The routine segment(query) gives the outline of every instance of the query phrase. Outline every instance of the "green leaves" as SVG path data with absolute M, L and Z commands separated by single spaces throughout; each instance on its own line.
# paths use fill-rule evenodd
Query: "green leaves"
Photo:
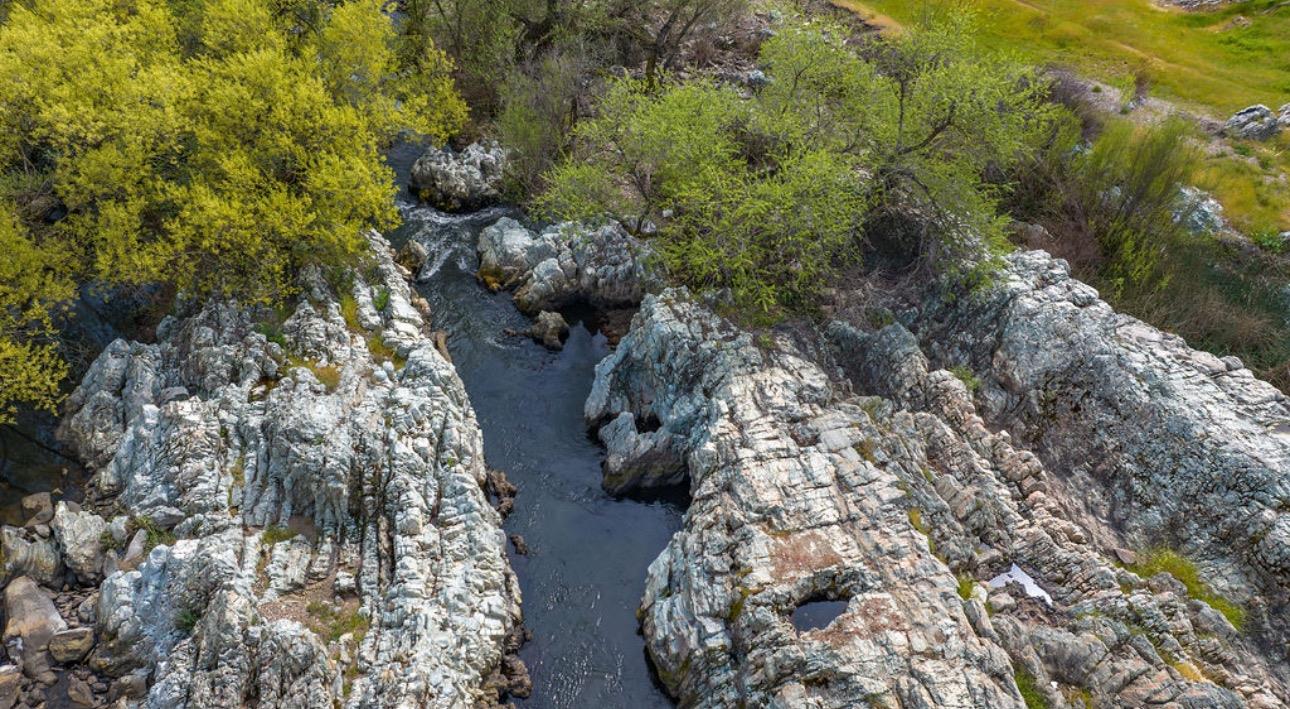
M 858 263 L 865 225 L 886 214 L 914 215 L 934 237 L 910 247 L 949 265 L 966 255 L 974 262 L 988 264 L 992 246 L 1003 240 L 994 187 L 982 179 L 986 170 L 1007 166 L 1035 142 L 1033 135 L 1049 121 L 1042 103 L 1043 84 L 1012 63 L 975 49 L 965 17 L 955 16 L 943 23 L 870 47 L 865 60 L 844 43 L 845 32 L 826 23 L 789 23 L 763 45 L 761 61 L 769 80 L 747 100 L 730 88 L 701 81 L 666 83 L 655 91 L 646 81 L 617 80 L 600 103 L 598 116 L 578 126 L 573 154 L 547 174 L 548 190 L 536 202 L 551 215 L 571 219 L 615 218 L 631 228 L 655 223 L 660 250 L 671 273 L 694 288 L 729 290 L 737 302 L 766 314 L 785 308 L 810 308 L 821 287 L 841 268 Z
M 362 230 L 394 224 L 393 176 L 381 157 L 381 147 L 405 128 L 442 141 L 464 123 L 466 108 L 451 86 L 448 62 L 426 38 L 406 43 L 376 0 L 354 0 L 336 5 L 310 0 L 276 3 L 269 0 L 35 0 L 28 6 L 15 6 L 0 27 L 0 169 L 0 239 L 25 253 L 58 253 L 57 283 L 15 280 L 11 294 L 0 300 L 0 338 L 7 360 L 20 362 L 34 382 L 58 380 L 53 349 L 32 343 L 41 334 L 39 309 L 70 293 L 75 281 L 98 280 L 114 283 L 170 283 L 194 296 L 221 295 L 253 302 L 275 301 L 292 291 L 301 267 L 342 265 L 363 249 Z M 48 404 L 35 393 L 5 383 L 0 410 L 16 399 Z

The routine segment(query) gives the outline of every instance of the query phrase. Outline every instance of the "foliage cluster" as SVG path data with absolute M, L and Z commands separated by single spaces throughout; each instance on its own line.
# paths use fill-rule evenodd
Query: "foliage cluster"
M 83 282 L 171 284 L 195 296 L 228 295 L 252 302 L 275 301 L 292 290 L 295 273 L 306 264 L 337 265 L 361 253 L 363 227 L 393 223 L 393 177 L 380 151 L 400 130 L 412 130 L 441 141 L 460 127 L 467 110 L 451 84 L 450 62 L 429 40 L 400 33 L 377 0 L 271 2 L 267 0 L 33 0 L 7 4 L 0 30 L 0 245 L 7 257 L 0 267 L 0 419 L 11 418 L 16 402 L 52 409 L 64 370 L 54 349 L 52 311 Z
M 970 12 L 940 16 L 918 31 L 870 45 L 862 55 L 843 41 L 844 33 L 825 23 L 789 23 L 762 46 L 760 60 L 768 75 L 766 85 L 746 101 L 731 87 L 700 81 L 619 80 L 612 82 L 593 116 L 575 127 L 573 151 L 550 172 L 538 207 L 555 218 L 591 220 L 610 216 L 642 234 L 657 228 L 656 243 L 672 276 L 699 289 L 729 289 L 737 303 L 763 312 L 808 306 L 830 276 L 859 258 L 862 236 L 900 222 L 923 225 L 911 239 L 925 256 L 945 265 L 966 257 L 978 261 L 1003 238 L 995 187 L 982 177 L 1014 163 L 1050 119 L 1041 84 L 1027 69 L 973 44 Z

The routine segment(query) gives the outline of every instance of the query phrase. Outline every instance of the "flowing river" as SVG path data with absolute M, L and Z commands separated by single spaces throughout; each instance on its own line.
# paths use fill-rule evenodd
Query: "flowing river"
M 510 556 L 522 588 L 525 623 L 534 637 L 520 652 L 532 675 L 535 691 L 523 705 L 535 707 L 664 707 L 672 705 L 651 674 L 635 614 L 644 585 L 646 569 L 680 526 L 683 509 L 677 500 L 615 499 L 600 489 L 602 449 L 589 435 L 581 412 L 593 380 L 595 365 L 609 352 L 605 338 L 569 316 L 573 327 L 563 352 L 551 352 L 526 337 L 505 334 L 507 330 L 526 330 L 530 321 L 515 309 L 508 294 L 491 294 L 477 283 L 475 246 L 478 232 L 507 212 L 497 209 L 456 218 L 401 200 L 404 224 L 390 239 L 397 245 L 413 237 L 429 247 L 430 259 L 417 289 L 430 302 L 436 327 L 449 333 L 448 346 L 482 427 L 488 465 L 503 470 L 520 491 L 505 531 L 523 536 L 530 554 Z M 413 153 L 396 151 L 391 160 L 404 181 Z

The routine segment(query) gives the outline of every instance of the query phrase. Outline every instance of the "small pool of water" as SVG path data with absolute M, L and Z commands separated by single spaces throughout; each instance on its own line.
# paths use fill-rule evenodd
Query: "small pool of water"
M 519 703 L 534 707 L 667 707 L 673 704 L 658 686 L 648 664 L 636 617 L 647 568 L 680 526 L 684 509 L 672 499 L 627 500 L 612 498 L 600 489 L 602 449 L 589 433 L 582 414 L 597 363 L 610 352 L 606 340 L 575 320 L 563 351 L 551 352 L 525 337 L 506 335 L 505 330 L 525 331 L 530 321 L 516 310 L 508 294 L 491 294 L 475 281 L 477 232 L 506 212 L 497 210 L 466 217 L 452 217 L 404 202 L 404 226 L 391 237 L 396 244 L 413 237 L 430 247 L 429 278 L 417 287 L 431 305 L 435 327 L 449 332 L 448 345 L 482 428 L 488 465 L 503 470 L 520 491 L 505 531 L 522 536 L 529 548 L 528 556 L 510 555 L 521 585 L 525 623 L 534 637 L 520 652 L 535 683 L 532 697 Z
M 842 600 L 822 600 L 820 601 L 809 601 L 799 606 L 793 611 L 791 619 L 794 626 L 801 632 L 825 628 L 846 610 L 849 602 Z

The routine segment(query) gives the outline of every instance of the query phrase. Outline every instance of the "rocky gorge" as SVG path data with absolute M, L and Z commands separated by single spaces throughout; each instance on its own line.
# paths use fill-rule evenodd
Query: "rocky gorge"
M 996 286 L 964 299 L 937 285 L 912 304 L 842 314 L 826 331 L 806 338 L 745 332 L 681 289 L 647 295 L 625 338 L 598 369 L 585 414 L 607 449 L 603 485 L 614 493 L 685 483 L 691 500 L 683 526 L 650 568 L 639 613 L 651 659 L 667 689 L 685 706 L 1018 706 L 1039 696 L 1051 706 L 1282 706 L 1287 702 L 1285 642 L 1286 473 L 1290 468 L 1290 404 L 1233 358 L 1221 360 L 1109 308 L 1061 262 L 1037 251 L 1010 256 Z M 1140 555 L 1175 546 L 1200 564 L 1217 595 L 1204 600 L 1180 578 L 1139 565 Z M 510 236 L 481 238 L 482 263 L 518 262 L 512 255 L 541 251 L 545 236 L 499 224 Z M 801 627 L 796 612 L 823 601 L 841 601 L 819 627 Z M 508 279 L 530 289 L 543 281 L 540 252 Z
M 413 294 L 383 237 L 370 235 L 374 263 L 345 287 L 334 287 L 316 273 L 305 275 L 305 298 L 279 322 L 230 303 L 193 304 L 193 313 L 162 322 L 155 345 L 117 340 L 99 356 L 70 400 L 60 435 L 95 474 L 85 507 L 45 499 L 25 529 L 5 527 L 6 627 L 5 706 L 75 705 L 208 706 L 451 706 L 492 702 L 509 690 L 524 692 L 523 665 L 502 661 L 520 642 L 519 592 L 505 555 L 499 515 L 489 503 L 481 434 L 460 380 L 432 336 L 421 299 Z M 70 669 L 55 676 L 51 662 Z
M 58 434 L 94 474 L 82 505 L 37 495 L 25 503 L 28 524 L 3 528 L 5 647 L 0 706 L 488 706 L 528 695 L 530 659 L 534 706 L 665 704 L 636 683 L 651 675 L 680 706 L 931 707 L 1110 706 L 1275 707 L 1290 703 L 1287 606 L 1290 577 L 1290 401 L 1232 358 L 1219 359 L 1108 307 L 1061 262 L 1038 250 L 1010 255 L 991 286 L 966 294 L 948 279 L 882 303 L 839 298 L 830 321 L 817 327 L 749 328 L 722 316 L 719 302 L 664 283 L 649 245 L 617 225 L 531 225 L 502 209 L 454 218 L 404 205 L 416 233 L 395 239 L 370 234 L 372 262 L 343 280 L 306 272 L 299 304 L 282 314 L 220 302 L 183 304 L 158 327 L 156 343 L 115 341 L 98 357 L 70 399 Z M 487 148 L 423 157 L 416 189 L 446 194 L 430 203 L 468 210 L 496 201 Z M 601 634 L 618 655 L 581 654 L 578 661 L 632 664 L 597 695 L 573 692 L 559 633 Z M 538 433 L 574 437 L 590 428 L 599 444 L 537 438 L 512 451 L 523 430 L 500 420 L 568 416 L 578 421 Z M 1195 562 L 1204 588 L 1146 563 L 1164 548 Z M 575 361 L 585 386 L 556 395 L 539 381 Z M 537 576 L 578 573 L 592 580 L 585 589 L 529 585 Z M 576 458 L 571 481 L 525 477 L 528 459 L 552 470 Z M 566 507 L 597 512 L 553 533 L 543 519 Z M 522 405 L 489 402 L 490 386 L 535 389 Z M 582 536 L 599 537 L 591 557 L 551 549 Z M 638 626 L 648 659 L 620 652 Z M 538 622 L 526 651 L 521 596 Z M 685 507 L 640 500 L 682 489 Z M 512 374 L 496 358 L 531 358 Z M 532 497 L 569 484 L 569 499 Z M 541 342 L 515 346 L 506 330 Z M 559 397 L 561 414 L 541 407 Z

